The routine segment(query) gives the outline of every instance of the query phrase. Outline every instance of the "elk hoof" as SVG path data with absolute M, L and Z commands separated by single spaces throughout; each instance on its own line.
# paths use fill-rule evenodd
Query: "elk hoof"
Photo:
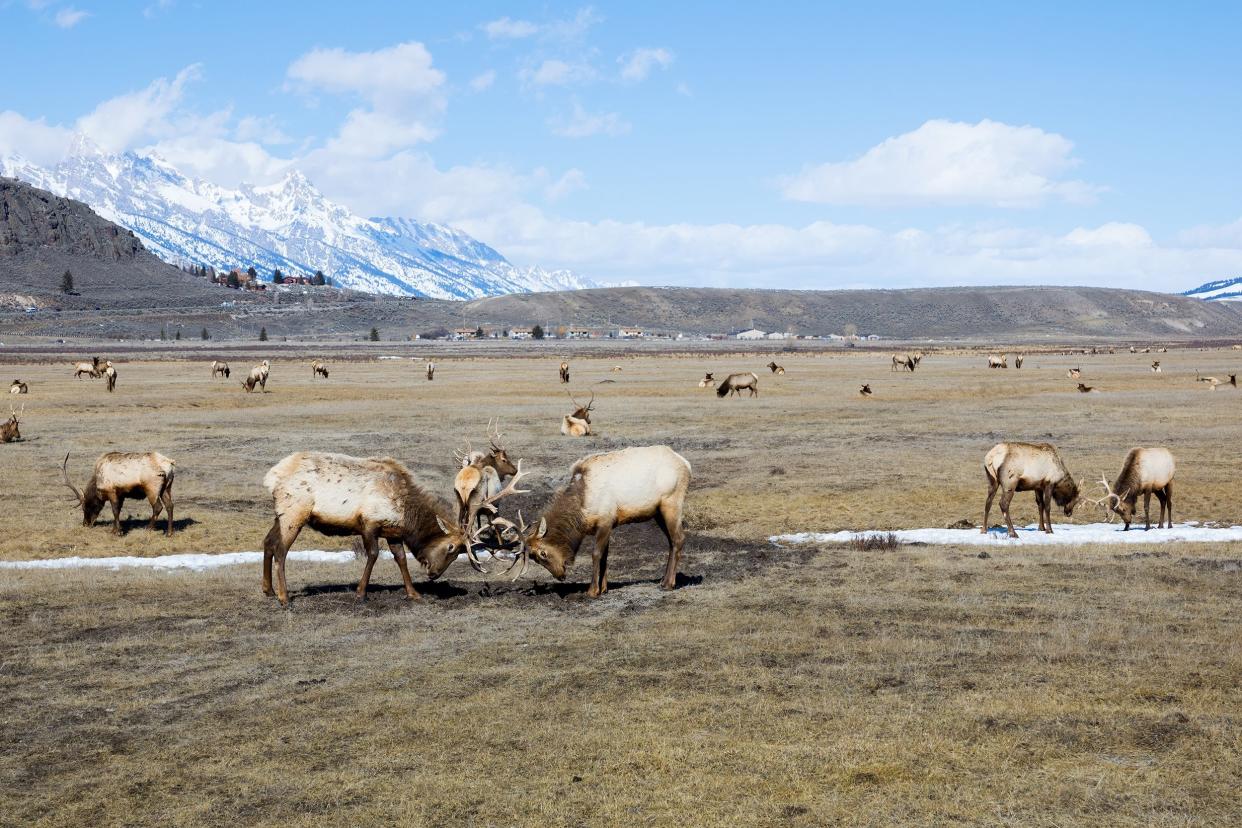
M 590 586 L 585 594 L 590 598 L 596 598 L 600 597 L 601 593 L 599 589 L 594 586 Z
M 1012 539 L 1016 539 L 1020 536 L 1014 531 L 1010 531 L 1007 536 Z
M 661 589 L 665 591 L 671 591 L 675 590 L 675 582 L 662 581 L 660 585 Z
M 361 604 L 366 602 L 367 598 L 366 593 L 356 593 L 355 598 L 355 603 Z
M 267 597 L 274 597 L 276 594 L 274 590 L 270 587 L 262 588 L 262 593 Z

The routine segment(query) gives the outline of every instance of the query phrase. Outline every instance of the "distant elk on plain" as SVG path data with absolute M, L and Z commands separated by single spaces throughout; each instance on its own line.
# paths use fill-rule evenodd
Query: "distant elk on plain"
M 1024 359 L 1024 355 L 1020 354 L 1015 356 L 1015 369 L 1021 370 Z
M 100 358 L 97 356 L 92 358 L 92 362 L 79 362 L 75 364 L 74 377 L 79 380 L 83 375 L 93 379 L 97 379 L 103 376 L 103 368 L 101 364 Z
M 14 395 L 23 394 L 28 394 L 29 391 L 27 383 L 17 379 L 15 379 L 12 383 L 9 389 L 9 393 Z
M 172 536 L 174 526 L 172 489 L 175 470 L 174 461 L 158 453 L 109 452 L 99 457 L 84 490 L 77 489 L 69 478 L 67 467 L 69 456 L 67 452 L 61 468 L 64 483 L 73 493 L 83 511 L 83 526 L 92 526 L 106 503 L 111 505 L 113 517 L 113 534 L 121 535 L 121 509 L 126 498 L 146 497 L 152 509 L 149 527 L 153 531 L 162 508 L 167 508 L 165 535 Z
M 914 372 L 918 364 L 914 357 L 908 354 L 892 354 L 891 359 L 891 371 L 905 371 Z
M 312 371 L 312 378 L 316 378 L 321 377 L 325 379 L 329 378 L 329 370 L 326 363 L 321 360 L 317 359 L 311 363 Z
M 24 413 L 24 403 L 20 411 L 11 405 L 11 415 L 8 420 L 0 424 L 0 443 L 9 443 L 17 441 L 21 439 L 20 428 L 20 418 Z
M 715 382 L 713 372 L 706 372 L 704 378 L 699 381 L 698 386 L 700 388 L 704 388 L 714 386 Z
M 231 374 L 231 370 L 229 365 L 226 361 L 218 360 L 213 361 L 211 366 L 213 379 L 220 377 L 227 379 Z
M 988 487 L 981 532 L 987 534 L 990 510 L 997 491 L 1001 491 L 1000 508 L 1005 518 L 1010 539 L 1017 537 L 1010 514 L 1010 504 L 1015 493 L 1022 491 L 1034 491 L 1039 515 L 1039 529 L 1052 535 L 1051 509 L 1053 502 L 1062 507 L 1067 516 L 1071 516 L 1080 496 L 1078 483 L 1073 479 L 1053 446 L 1049 444 L 1035 444 L 1019 442 L 1007 442 L 995 445 L 984 457 L 984 466 Z
M 562 419 L 561 430 L 562 435 L 577 437 L 588 436 L 592 435 L 590 414 L 594 406 L 595 395 L 592 390 L 590 400 L 584 407 L 570 394 L 570 399 L 577 408 L 573 412 Z
M 248 393 L 253 391 L 257 385 L 264 392 L 270 373 L 270 364 L 268 360 L 263 360 L 260 364 L 253 367 L 246 379 L 242 384 L 243 387 Z
M 570 371 L 568 361 L 562 361 L 559 366 L 559 376 L 561 384 L 568 384 L 570 381 Z
M 742 390 L 749 390 L 751 398 L 758 395 L 758 375 L 752 372 L 730 374 L 725 379 L 716 389 L 716 393 L 719 398 L 724 398 L 735 394 L 740 397 Z
M 783 376 L 786 372 L 784 367 L 779 365 L 773 361 L 766 364 L 772 373 L 779 376 Z
M 425 368 L 426 379 L 429 381 L 433 381 L 436 367 L 434 362 L 428 358 Z
M 1007 369 L 1008 367 L 1007 355 L 1001 355 L 997 356 L 988 356 L 988 367 L 991 369 Z
M 103 374 L 106 381 L 106 390 L 110 393 L 115 391 L 118 375 L 116 370 L 111 361 L 107 361 Z

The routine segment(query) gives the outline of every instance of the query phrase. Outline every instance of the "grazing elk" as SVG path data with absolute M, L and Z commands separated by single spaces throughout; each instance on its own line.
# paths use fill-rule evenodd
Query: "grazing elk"
M 20 422 L 20 416 L 24 414 L 24 403 L 20 411 L 16 410 L 11 404 L 11 415 L 7 422 L 0 423 L 0 443 L 8 443 L 20 440 L 21 436 L 19 428 Z
M 1100 478 L 1106 493 L 1103 503 L 1123 519 L 1125 532 L 1129 530 L 1136 509 L 1137 499 L 1140 494 L 1144 495 L 1145 530 L 1150 530 L 1150 500 L 1153 492 L 1159 501 L 1160 509 L 1158 528 L 1165 528 L 1166 508 L 1168 528 L 1172 528 L 1172 485 L 1175 472 L 1175 461 L 1170 451 L 1164 447 L 1132 448 L 1126 456 L 1122 469 L 1115 483 L 1110 487 L 1103 474 Z
M 275 595 L 283 608 L 289 605 L 284 563 L 289 549 L 305 525 L 327 536 L 360 536 L 367 559 L 356 593 L 358 600 L 365 600 L 368 582 L 379 551 L 378 540 L 384 538 L 401 572 L 407 599 L 418 600 L 407 566 L 406 547 L 425 568 L 430 580 L 436 580 L 464 550 L 475 569 L 483 570 L 464 531 L 454 524 L 448 505 L 419 486 L 406 466 L 390 458 L 362 458 L 323 452 L 297 452 L 284 458 L 269 470 L 262 481 L 272 496 L 276 519 L 264 540 L 262 591 L 267 596 Z M 272 576 L 273 560 L 276 568 L 275 591 Z
M 559 372 L 560 382 L 567 385 L 570 381 L 570 376 L 569 365 L 567 361 L 561 361 L 559 368 Z
M 591 422 L 590 413 L 593 408 L 595 394 L 592 390 L 591 398 L 586 406 L 580 405 L 573 396 L 569 395 L 571 400 L 577 408 L 573 413 L 564 417 L 561 426 L 561 433 L 567 436 L 580 437 L 592 435 L 590 426 Z
M 429 359 L 426 363 L 426 378 L 429 382 L 434 380 L 435 367 L 435 363 Z
M 988 367 L 991 369 L 1008 369 L 1007 355 L 1002 355 L 998 356 L 988 356 Z
M 1015 356 L 1015 369 L 1021 370 L 1024 359 L 1024 355 L 1020 354 Z
M 117 372 L 111 361 L 108 361 L 103 372 L 104 377 L 106 381 L 106 389 L 109 393 L 114 392 L 117 381 Z
M 1010 539 L 1017 537 L 1010 514 L 1009 507 L 1015 492 L 1034 491 L 1039 514 L 1039 529 L 1052 535 L 1051 510 L 1053 502 L 1062 507 L 1067 516 L 1071 516 L 1074 508 L 1080 498 L 1079 487 L 1066 469 L 1053 445 L 1016 442 L 998 443 L 984 457 L 984 467 L 988 482 L 988 489 L 981 532 L 987 534 L 991 506 L 997 490 L 1001 490 L 1000 508 L 1005 518 Z
M 246 379 L 242 384 L 243 387 L 248 393 L 253 391 L 257 384 L 265 394 L 266 382 L 270 373 L 270 364 L 268 360 L 264 360 L 260 364 L 253 367 Z
M 14 395 L 21 394 L 28 394 L 28 386 L 25 382 L 15 379 L 12 383 L 9 389 L 9 393 Z
M 905 355 L 893 354 L 891 357 L 891 371 L 908 371 L 913 372 L 918 364 L 912 356 L 907 354 Z
M 585 537 L 594 535 L 592 582 L 586 594 L 594 599 L 607 591 L 608 552 L 611 532 L 620 525 L 654 520 L 668 539 L 669 552 L 661 587 L 669 591 L 675 587 L 678 564 L 684 543 L 683 518 L 684 499 L 691 480 L 691 464 L 669 447 L 658 445 L 590 455 L 579 460 L 571 469 L 569 482 L 555 495 L 535 527 L 520 526 L 521 548 L 514 564 L 532 557 L 557 579 L 563 581 Z
M 102 510 L 105 502 L 111 505 L 113 516 L 113 534 L 121 535 L 120 513 L 125 499 L 145 496 L 153 511 L 148 527 L 153 531 L 162 508 L 167 508 L 165 535 L 172 536 L 174 524 L 174 507 L 172 490 L 175 468 L 174 461 L 156 452 L 110 452 L 100 456 L 95 463 L 93 474 L 87 483 L 84 491 L 79 491 L 72 483 L 67 473 L 68 452 L 62 464 L 62 474 L 65 485 L 74 493 L 83 512 L 83 526 L 92 526 Z
M 1067 370 L 1067 377 L 1071 379 L 1076 379 L 1080 378 L 1081 374 L 1081 366 L 1073 368 Z
M 740 397 L 742 390 L 749 390 L 751 398 L 758 395 L 758 376 L 752 372 L 729 374 L 716 390 L 717 397 L 722 398 L 735 394 Z
M 504 478 L 520 473 L 520 459 L 517 467 L 511 462 L 501 442 L 501 433 L 489 425 L 490 451 L 472 451 L 467 441 L 466 452 L 456 455 L 461 467 L 454 480 L 454 491 L 457 498 L 457 523 L 463 530 L 482 529 L 488 523 L 487 516 L 479 514 L 481 510 L 486 512 L 485 502 L 502 490 L 501 482 Z
M 326 380 L 329 376 L 329 371 L 326 364 L 322 360 L 316 359 L 311 363 L 312 371 L 312 379 L 322 376 Z
M 864 384 L 860 387 L 859 391 L 859 395 L 865 398 L 870 397 L 874 394 L 869 384 Z
M 80 379 L 84 375 L 92 379 L 96 379 L 102 377 L 102 367 L 98 356 L 92 358 L 92 362 L 79 362 L 75 364 L 75 368 L 74 375 L 76 379 Z
M 710 387 L 715 385 L 714 374 L 711 372 L 706 372 L 704 378 L 698 382 L 698 387 L 701 388 Z
M 212 362 L 212 373 L 213 379 L 218 377 L 229 378 L 231 374 L 231 370 L 229 365 L 226 361 L 216 360 Z
M 777 364 L 773 361 L 771 361 L 766 365 L 774 375 L 782 376 L 786 373 L 784 367 Z
M 1154 373 L 1161 373 L 1161 362 L 1158 360 L 1152 362 L 1151 371 Z

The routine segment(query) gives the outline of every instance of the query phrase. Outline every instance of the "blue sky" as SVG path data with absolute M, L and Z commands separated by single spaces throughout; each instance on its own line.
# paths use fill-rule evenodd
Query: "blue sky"
M 302 169 L 328 196 L 365 215 L 403 215 L 459 225 L 522 264 L 568 267 L 597 279 L 651 283 L 830 288 L 1003 283 L 1090 284 L 1176 289 L 1242 273 L 1242 218 L 1240 5 L 1203 3 L 1151 11 L 1131 4 L 1050 4 L 1020 8 L 978 3 L 766 4 L 734 9 L 717 3 L 482 3 L 463 6 L 377 3 L 0 0 L 0 24 L 10 64 L 23 69 L 0 93 L 0 150 L 52 164 L 82 129 L 109 149 L 160 153 L 186 172 L 227 186 L 275 179 L 291 168 Z

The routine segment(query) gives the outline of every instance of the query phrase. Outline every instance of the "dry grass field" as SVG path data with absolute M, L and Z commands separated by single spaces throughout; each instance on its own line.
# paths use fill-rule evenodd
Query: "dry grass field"
M 525 458 L 533 493 L 514 500 L 529 519 L 581 454 L 633 444 L 669 443 L 694 465 L 680 590 L 658 591 L 664 539 L 647 526 L 615 533 L 608 596 L 587 600 L 588 551 L 561 585 L 533 566 L 517 584 L 456 564 L 413 605 L 403 601 L 392 559 L 380 559 L 367 605 L 351 600 L 360 567 L 290 563 L 291 611 L 260 595 L 258 565 L 201 572 L 0 571 L 0 824 L 9 825 L 1095 825 L 1224 825 L 1242 822 L 1242 633 L 1238 544 L 991 548 L 936 547 L 775 549 L 766 537 L 788 531 L 928 527 L 982 519 L 984 452 L 1002 438 L 1053 441 L 1076 477 L 1114 476 L 1128 447 L 1165 444 L 1179 457 L 1176 519 L 1242 523 L 1237 487 L 1242 391 L 1197 385 L 1195 370 L 1222 376 L 1242 366 L 1238 351 L 1068 357 L 1030 354 L 1022 370 L 988 371 L 980 355 L 929 354 L 916 374 L 894 374 L 881 353 L 782 355 L 784 378 L 744 355 L 571 359 L 574 394 L 597 393 L 596 437 L 573 441 L 558 434 L 559 417 L 571 409 L 552 359 L 445 359 L 430 384 L 416 361 L 334 361 L 329 381 L 312 381 L 308 359 L 274 352 L 269 394 L 243 394 L 236 380 L 212 381 L 206 362 L 121 362 L 118 393 L 72 378 L 69 364 L 6 364 L 29 385 L 22 442 L 0 446 L 0 560 L 257 550 L 272 518 L 261 478 L 270 465 L 297 448 L 398 457 L 444 496 L 463 437 L 483 442 L 488 417 L 499 417 L 512 456 Z M 177 532 L 171 539 L 146 530 L 147 504 L 128 502 L 125 536 L 81 526 L 57 467 L 67 451 L 79 486 L 99 452 L 154 449 L 176 459 Z M 759 398 L 720 400 L 695 384 L 705 370 L 760 372 Z M 294 548 L 348 548 L 307 529 Z M 1078 394 L 1065 369 L 1076 364 L 1100 393 Z M 1015 499 L 1015 521 L 1034 522 L 1034 500 L 1026 493 Z

